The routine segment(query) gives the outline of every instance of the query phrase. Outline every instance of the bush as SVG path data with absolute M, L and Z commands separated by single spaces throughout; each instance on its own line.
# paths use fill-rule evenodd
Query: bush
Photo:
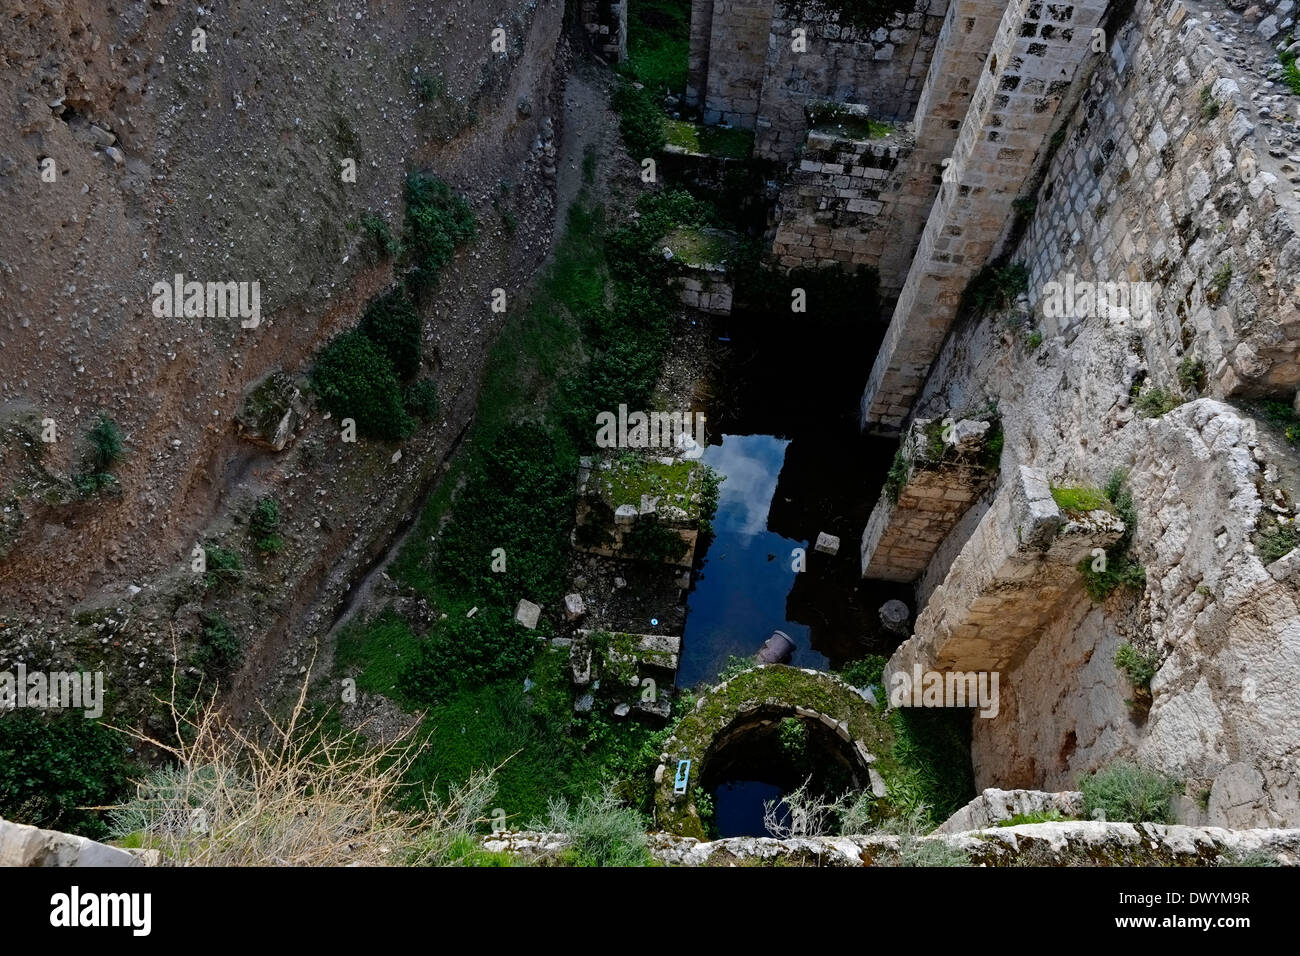
M 641 515 L 637 517 L 624 539 L 624 553 L 628 556 L 656 562 L 669 562 L 679 560 L 686 552 L 689 543 L 675 531 L 662 525 L 652 516 Z
M 1260 531 L 1257 544 L 1260 559 L 1265 565 L 1270 564 L 1289 553 L 1300 545 L 1300 534 L 1292 524 L 1284 526 L 1273 523 L 1267 525 Z
M 1174 822 L 1172 798 L 1183 791 L 1181 783 L 1158 772 L 1145 769 L 1132 762 L 1121 760 L 1085 777 L 1079 784 L 1083 794 L 1085 818 L 1096 818 L 1097 811 L 1102 811 L 1104 820 L 1136 823 L 1145 822 L 1166 824 Z
M 218 546 L 213 546 L 206 549 L 206 567 L 205 582 L 208 587 L 237 585 L 242 578 L 243 570 L 242 559 L 238 553 Z
M 89 463 L 93 472 L 98 473 L 107 472 L 120 461 L 124 453 L 123 435 L 119 426 L 105 414 L 101 413 L 88 433 L 90 448 Z
M 437 285 L 442 267 L 450 262 L 458 245 L 475 238 L 477 230 L 474 214 L 463 197 L 453 194 L 448 183 L 428 174 L 414 173 L 407 176 L 405 220 L 406 246 L 414 261 L 410 277 L 416 289 L 427 289 Z
M 980 312 L 1008 308 L 1019 295 L 1027 291 L 1029 276 L 1028 268 L 1019 262 L 1000 266 L 987 265 L 972 279 L 964 293 L 965 305 Z
M 20 823 L 103 839 L 108 831 L 99 811 L 87 809 L 112 803 L 124 793 L 127 785 L 126 749 L 119 735 L 98 721 L 85 718 L 79 711 L 52 716 L 30 709 L 19 709 L 0 715 L 0 816 Z
M 388 359 L 399 379 L 410 379 L 419 372 L 422 358 L 422 324 L 418 311 L 403 288 L 391 290 L 369 303 L 358 328 Z
M 281 520 L 278 502 L 273 496 L 268 495 L 260 498 L 254 508 L 250 520 L 250 532 L 253 536 L 255 548 L 265 553 L 275 553 L 283 547 L 283 541 L 277 533 Z
M 1114 664 L 1126 674 L 1130 682 L 1137 688 L 1149 690 L 1159 663 L 1156 656 L 1139 650 L 1128 643 L 1122 643 L 1117 650 L 1114 659 Z
M 840 677 L 852 686 L 861 689 L 872 685 L 883 686 L 883 672 L 888 660 L 887 656 L 879 655 L 868 655 L 842 667 L 838 672 Z
M 377 215 L 365 215 L 358 224 L 364 235 L 363 255 L 369 263 L 374 264 L 395 257 L 398 251 L 398 244 L 393 236 L 388 223 Z
M 389 359 L 359 330 L 353 330 L 337 337 L 321 352 L 311 374 L 312 384 L 325 407 L 337 418 L 353 418 L 361 434 L 382 439 L 400 439 L 410 434 L 416 425 L 403 407 L 400 385 Z
M 414 659 L 401 675 L 400 695 L 425 707 L 441 702 L 458 689 L 478 687 L 506 678 L 524 674 L 536 655 L 538 643 L 537 634 L 513 620 L 513 611 L 498 607 L 483 607 L 471 618 L 466 616 L 469 608 L 458 604 L 450 608 L 446 620 L 439 621 L 431 633 L 419 646 Z
M 237 669 L 243 658 L 243 648 L 227 622 L 221 616 L 204 614 L 201 618 L 200 642 L 192 663 L 208 676 L 221 679 L 227 677 Z
M 1143 392 L 1138 398 L 1136 404 L 1137 409 L 1144 417 L 1157 418 L 1180 406 L 1184 401 L 1182 396 L 1171 391 L 1156 387 L 1152 387 Z
M 405 406 L 410 413 L 416 417 L 425 420 L 432 420 L 436 418 L 439 410 L 439 403 L 436 384 L 432 378 L 423 378 L 407 386 L 404 397 Z
M 658 155 L 667 143 L 663 123 L 665 114 L 648 88 L 643 87 L 639 89 L 633 84 L 625 81 L 616 90 L 611 101 L 614 110 L 619 114 L 620 132 L 631 156 L 638 162 Z
M 1180 383 L 1185 389 L 1198 393 L 1204 389 L 1207 377 L 1207 370 L 1204 361 L 1191 355 L 1186 355 L 1181 361 L 1178 368 L 1178 378 Z
M 547 816 L 533 822 L 529 828 L 565 834 L 568 838 L 568 844 L 560 860 L 569 865 L 585 867 L 630 867 L 647 866 L 652 864 L 644 822 L 638 813 L 622 806 L 612 790 L 606 789 L 599 796 L 585 795 L 573 805 L 562 799 L 554 798 L 549 802 Z

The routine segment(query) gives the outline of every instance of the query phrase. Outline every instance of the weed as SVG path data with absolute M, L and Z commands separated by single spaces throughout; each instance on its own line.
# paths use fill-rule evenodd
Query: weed
M 1121 760 L 1084 777 L 1079 786 L 1083 796 L 1085 818 L 1097 818 L 1096 812 L 1100 810 L 1108 821 L 1165 823 L 1174 823 L 1172 798 L 1183 791 L 1181 783 L 1161 773 L 1143 768 L 1133 762 Z

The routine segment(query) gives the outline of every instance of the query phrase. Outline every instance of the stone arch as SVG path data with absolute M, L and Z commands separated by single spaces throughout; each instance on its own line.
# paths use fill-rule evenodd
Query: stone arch
M 791 716 L 818 722 L 842 741 L 845 753 L 878 797 L 886 796 L 885 780 L 877 768 L 892 763 L 892 733 L 866 695 L 831 674 L 781 665 L 761 665 L 737 675 L 705 692 L 697 701 L 694 710 L 680 720 L 667 742 L 655 775 L 655 819 L 662 830 L 703 839 L 706 835 L 693 800 L 694 785 L 703 778 L 710 759 L 730 740 L 758 722 Z M 691 760 L 686 794 L 674 793 L 675 772 L 681 760 Z

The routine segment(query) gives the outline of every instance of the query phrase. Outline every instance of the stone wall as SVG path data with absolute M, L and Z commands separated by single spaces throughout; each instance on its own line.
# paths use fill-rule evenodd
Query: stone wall
M 878 267 L 885 248 L 884 224 L 898 214 L 894 199 L 901 185 L 898 173 L 901 159 L 911 151 L 907 137 L 894 134 L 883 140 L 861 140 L 828 132 L 810 131 L 800 161 L 783 187 L 774 214 L 776 224 L 771 253 L 782 268 L 811 267 L 835 261 L 851 272 L 861 266 Z
M 1072 274 L 1084 281 L 1152 282 L 1156 309 L 1150 322 L 1139 325 L 1152 375 L 1162 386 L 1176 385 L 1176 369 L 1184 354 L 1205 362 L 1210 395 L 1292 392 L 1300 382 L 1300 315 L 1293 276 L 1300 261 L 1299 201 L 1287 181 L 1296 171 L 1287 140 L 1273 146 L 1257 133 L 1260 116 L 1246 77 L 1224 59 L 1222 48 L 1180 0 L 1141 2 L 1095 75 L 1052 162 L 1020 255 L 1031 269 L 1030 295 L 1041 313 L 1043 284 Z M 1071 336 L 1079 316 L 1044 320 L 1044 333 Z
M 807 106 L 820 101 L 865 105 L 874 119 L 902 123 L 912 119 L 949 0 L 916 0 L 911 12 L 896 14 L 887 24 L 871 31 L 845 24 L 838 12 L 810 0 L 780 0 L 772 5 L 771 29 L 763 71 L 762 92 L 756 119 L 756 156 L 784 162 L 794 159 L 808 127 Z M 796 53 L 792 41 L 795 29 L 805 30 L 806 49 Z
M 1186 781 L 1183 819 L 1238 826 L 1300 823 L 1300 708 L 1291 689 L 1300 677 L 1300 594 L 1294 554 L 1266 566 L 1258 549 L 1258 527 L 1294 517 L 1293 493 L 1300 470 L 1293 448 L 1242 410 L 1203 398 L 1151 419 L 1134 409 L 1133 386 L 1149 381 L 1191 398 L 1176 372 L 1186 355 L 1206 362 L 1209 395 L 1263 391 L 1284 399 L 1291 395 L 1292 301 L 1280 282 L 1296 247 L 1285 157 L 1271 156 L 1267 131 L 1278 115 L 1295 112 L 1295 98 L 1260 83 L 1242 63 L 1267 68 L 1268 51 L 1249 58 L 1224 50 L 1228 30 L 1207 28 L 1178 3 L 1139 3 L 1127 25 L 1119 25 L 1048 169 L 1027 234 L 1012 256 L 1030 265 L 1030 292 L 1017 316 L 994 315 L 970 324 L 945 344 L 914 414 L 937 414 L 955 404 L 996 400 L 1006 430 L 1005 468 L 1031 463 L 1056 481 L 1102 484 L 1114 469 L 1127 469 L 1138 512 L 1132 553 L 1147 569 L 1147 586 L 1139 593 L 1117 593 L 1100 606 L 1084 600 L 1047 626 L 1021 665 L 1003 683 L 999 717 L 975 721 L 973 753 L 977 786 L 1071 787 L 1083 774 L 1119 757 L 1133 757 Z M 1043 283 L 1072 270 L 1080 280 L 1151 281 L 1158 288 L 1149 322 L 1102 313 L 1051 318 L 1044 313 Z M 1133 690 L 1113 659 L 1123 642 L 1145 648 L 1159 659 L 1149 715 L 1129 708 Z M 1232 278 L 1218 294 L 1210 294 L 1213 277 L 1231 259 Z M 1026 344 L 1024 319 L 1044 336 L 1040 346 Z
M 581 7 L 582 25 L 592 49 L 610 63 L 622 63 L 627 57 L 627 31 L 626 0 L 582 0 Z
M 79 836 L 16 823 L 0 818 L 0 867 L 131 867 L 156 865 L 162 860 L 157 850 L 125 850 Z
M 897 432 L 904 423 L 954 319 L 966 284 L 992 256 L 1056 119 L 1054 114 L 1066 97 L 1089 50 L 1089 31 L 1097 24 L 1106 5 L 1103 1 L 1062 5 L 1016 0 L 1005 9 L 953 153 L 898 301 L 892 322 L 875 360 L 862 402 L 863 427 L 876 432 Z
M 923 573 L 956 524 L 990 484 L 997 470 L 984 460 L 984 441 L 991 423 L 964 420 L 952 423 L 954 442 L 941 444 L 938 460 L 931 460 L 926 427 L 941 427 L 942 423 L 920 418 L 914 422 L 900 446 L 900 462 L 907 468 L 907 476 L 894 498 L 884 489 L 870 516 L 861 543 L 862 577 L 912 583 Z

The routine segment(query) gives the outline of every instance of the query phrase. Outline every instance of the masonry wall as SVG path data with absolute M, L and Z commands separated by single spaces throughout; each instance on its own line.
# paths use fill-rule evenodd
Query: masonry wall
M 762 94 L 756 119 L 755 155 L 782 162 L 794 159 L 808 128 L 806 111 L 809 104 L 824 101 L 865 105 L 873 118 L 890 122 L 910 121 L 921 91 L 949 0 L 917 0 L 910 12 L 897 14 L 886 25 L 870 31 L 841 23 L 840 14 L 810 1 L 773 3 L 770 36 L 763 68 Z M 796 29 L 805 30 L 806 50 L 796 53 L 791 40 Z
M 826 262 L 837 262 L 852 272 L 861 266 L 877 267 L 884 252 L 886 223 L 900 213 L 895 200 L 902 186 L 899 168 L 912 148 L 907 138 L 901 135 L 882 140 L 857 140 L 815 131 L 808 134 L 806 146 L 792 175 L 782 188 L 774 216 L 776 223 L 772 252 L 782 268 L 811 267 Z
M 1180 2 L 1141 3 L 1104 64 L 1098 69 L 1051 165 L 1020 255 L 1031 271 L 1030 292 L 1048 334 L 1074 335 L 1080 316 L 1050 319 L 1043 316 L 1043 284 L 1072 274 L 1083 281 L 1145 281 L 1153 284 L 1156 308 L 1152 321 L 1130 329 L 1143 337 L 1152 375 L 1165 387 L 1175 383 L 1177 366 L 1185 354 L 1208 365 L 1210 395 L 1289 393 L 1300 383 L 1300 312 L 1293 289 L 1300 251 L 1295 221 L 1300 210 L 1283 168 L 1290 145 L 1275 158 L 1255 134 L 1257 120 L 1248 95 L 1203 29 Z M 1215 276 L 1231 273 L 1225 289 L 1215 289 Z

